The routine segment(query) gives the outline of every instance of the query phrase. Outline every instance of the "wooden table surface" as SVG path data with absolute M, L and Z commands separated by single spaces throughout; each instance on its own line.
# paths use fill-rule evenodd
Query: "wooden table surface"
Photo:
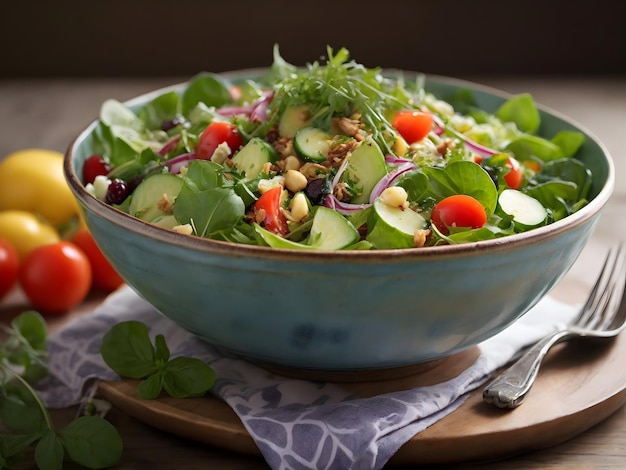
M 601 256 L 607 244 L 626 235 L 626 116 L 626 77 L 555 77 L 543 78 L 531 77 L 513 78 L 467 77 L 512 93 L 527 91 L 532 93 L 538 102 L 570 117 L 585 127 L 605 144 L 614 160 L 616 169 L 616 186 L 614 194 L 604 211 L 592 239 L 562 284 L 555 289 L 554 295 L 565 299 L 582 298 L 590 281 L 587 267 Z M 100 103 L 107 98 L 127 99 L 141 93 L 180 81 L 176 78 L 105 80 L 107 79 L 0 80 L 0 158 L 16 150 L 32 147 L 47 148 L 64 152 L 71 140 L 97 115 Z M 215 468 L 231 470 L 268 468 L 262 459 L 239 455 L 185 440 L 154 429 L 115 409 L 107 416 L 120 431 L 126 451 L 117 469 L 186 469 Z M 626 408 L 621 408 L 608 419 L 576 437 L 556 446 L 495 462 L 474 464 L 485 469 L 543 469 L 550 468 L 591 469 L 600 468 L 623 469 L 626 463 Z M 3 321 L 27 307 L 20 292 L 16 290 L 0 304 L 0 317 Z M 102 299 L 100 295 L 94 294 L 75 311 L 51 321 L 50 329 L 58 328 L 71 319 L 88 311 Z M 53 411 L 54 418 L 59 424 L 72 419 L 75 409 Z M 441 468 L 467 468 L 471 464 L 465 463 Z M 19 468 L 35 468 L 28 463 Z

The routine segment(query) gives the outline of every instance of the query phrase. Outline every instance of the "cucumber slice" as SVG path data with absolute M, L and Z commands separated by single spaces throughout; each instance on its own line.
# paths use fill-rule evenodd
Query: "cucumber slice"
M 374 201 L 373 208 L 368 223 L 369 228 L 366 240 L 379 249 L 411 248 L 415 248 L 414 235 L 416 231 L 427 227 L 427 221 L 419 214 L 413 210 L 390 206 L 386 204 L 379 198 Z
M 280 136 L 284 137 L 293 138 L 298 130 L 299 130 L 310 125 L 312 121 L 309 111 L 309 107 L 305 105 L 300 105 L 298 106 L 293 106 L 286 109 L 280 119 L 278 128 Z
M 159 206 L 162 202 L 165 194 L 168 200 L 174 202 L 182 187 L 184 181 L 179 177 L 172 174 L 160 173 L 148 177 L 139 184 L 133 193 L 128 210 L 129 214 L 148 222 L 152 222 L 162 217 L 171 215 L 171 212 L 163 211 Z
M 259 138 L 252 138 L 238 153 L 233 156 L 232 161 L 236 169 L 245 174 L 247 179 L 253 179 L 258 176 L 262 170 L 264 165 L 269 162 L 275 162 L 278 158 L 277 152 L 270 144 Z
M 281 237 L 263 228 L 257 224 L 254 225 L 255 230 L 269 246 L 276 248 L 285 248 L 307 250 L 338 250 L 354 244 L 359 240 L 359 234 L 356 228 L 346 219 L 342 215 L 331 209 L 319 206 L 316 210 L 310 233 L 305 242 L 295 242 Z
M 513 222 L 520 231 L 528 230 L 545 224 L 547 219 L 548 213 L 542 204 L 536 199 L 517 190 L 509 189 L 504 189 L 499 197 L 498 202 L 502 211 L 507 214 L 513 217 Z
M 298 155 L 305 160 L 319 163 L 323 162 L 327 159 L 330 149 L 330 142 L 331 138 L 329 134 L 321 129 L 309 126 L 300 129 L 296 132 L 293 141 L 295 150 Z
M 384 156 L 378 145 L 369 137 L 347 157 L 348 161 L 346 169 L 341 177 L 340 181 L 344 182 L 350 186 L 358 188 L 359 194 L 351 199 L 350 203 L 359 204 L 368 203 L 372 189 L 387 173 L 387 169 Z
M 337 250 L 355 243 L 359 238 L 359 234 L 356 228 L 343 216 L 334 210 L 320 206 L 315 213 L 308 241 L 311 246 L 317 249 L 324 250 Z

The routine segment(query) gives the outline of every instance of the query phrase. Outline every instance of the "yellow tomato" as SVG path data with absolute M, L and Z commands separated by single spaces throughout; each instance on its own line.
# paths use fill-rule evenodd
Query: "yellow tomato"
M 4 238 L 14 247 L 18 254 L 20 260 L 37 247 L 58 242 L 60 239 L 58 232 L 49 224 L 41 220 L 31 213 L 25 211 L 9 210 L 7 211 L 0 211 L 0 238 Z
M 76 201 L 68 186 L 63 173 L 63 155 L 56 151 L 41 149 L 25 149 L 11 154 L 0 160 L 0 210 L 20 210 L 36 213 L 55 226 L 62 225 L 78 213 L 78 207 Z

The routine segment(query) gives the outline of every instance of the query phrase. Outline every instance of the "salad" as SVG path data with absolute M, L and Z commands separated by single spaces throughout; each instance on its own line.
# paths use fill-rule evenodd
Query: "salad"
M 540 115 L 530 94 L 514 95 L 492 114 L 477 108 L 469 91 L 460 91 L 449 97 L 438 97 L 426 91 L 423 75 L 407 80 L 400 71 L 391 77 L 353 61 L 346 49 L 327 50 L 327 58 L 300 68 L 286 62 L 275 46 L 273 64 L 264 77 L 230 81 L 219 75 L 203 72 L 192 78 L 184 89 L 166 90 L 136 111 L 113 99 L 103 102 L 94 135 L 96 152 L 83 163 L 83 181 L 94 196 L 142 220 L 188 235 L 238 243 L 307 250 L 398 249 L 475 242 L 522 232 L 560 220 L 586 205 L 592 174 L 575 156 L 586 137 L 576 131 L 561 131 L 549 138 L 539 136 Z

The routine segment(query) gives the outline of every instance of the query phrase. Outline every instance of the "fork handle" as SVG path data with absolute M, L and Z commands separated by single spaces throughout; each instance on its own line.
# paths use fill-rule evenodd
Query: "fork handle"
M 486 386 L 483 392 L 483 399 L 488 403 L 492 403 L 498 407 L 503 408 L 514 408 L 520 405 L 524 401 L 536 378 L 542 361 L 552 346 L 567 338 L 571 334 L 566 330 L 561 330 L 545 337 L 531 347 L 511 366 L 500 375 L 492 382 Z

